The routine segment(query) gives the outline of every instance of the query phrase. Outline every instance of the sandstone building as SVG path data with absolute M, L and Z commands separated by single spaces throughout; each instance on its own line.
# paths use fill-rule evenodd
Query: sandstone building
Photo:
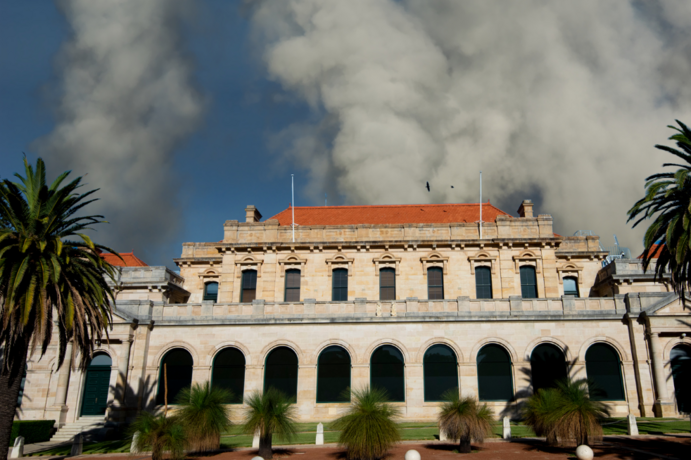
M 553 232 L 551 215 L 533 215 L 533 204 L 526 199 L 513 217 L 486 202 L 481 225 L 479 204 L 316 207 L 290 208 L 265 221 L 254 206 L 246 208 L 246 222 L 225 221 L 222 242 L 183 243 L 181 258 L 175 259 L 180 274 L 163 267 L 150 267 L 132 256 L 120 271 L 114 327 L 86 372 L 75 369 L 75 357 L 56 370 L 54 348 L 41 359 L 30 359 L 19 417 L 27 419 L 55 419 L 61 427 L 89 417 L 119 421 L 164 404 L 163 371 L 167 373 L 169 403 L 183 386 L 208 380 L 233 390 L 233 417 L 240 418 L 243 396 L 273 385 L 293 397 L 302 421 L 332 420 L 349 404 L 346 389 L 371 385 L 385 388 L 408 420 L 434 420 L 444 391 L 473 395 L 491 406 L 497 416 L 514 413 L 520 397 L 567 374 L 592 380 L 591 393 L 611 406 L 614 416 L 671 416 L 691 411 L 689 372 L 691 364 L 691 314 L 664 282 L 643 271 L 639 259 L 609 259 L 595 235 L 564 237 Z

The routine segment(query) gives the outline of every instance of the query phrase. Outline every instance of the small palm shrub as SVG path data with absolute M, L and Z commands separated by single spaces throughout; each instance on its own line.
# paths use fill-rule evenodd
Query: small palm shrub
M 247 434 L 253 434 L 258 432 L 260 438 L 258 455 L 266 460 L 273 458 L 272 441 L 273 434 L 287 440 L 293 439 L 297 431 L 295 416 L 295 407 L 283 393 L 273 388 L 269 388 L 265 393 L 255 392 L 244 401 L 248 407 L 242 429 Z
M 225 406 L 225 402 L 231 399 L 230 391 L 220 388 L 212 388 L 208 381 L 202 384 L 196 383 L 180 392 L 177 398 L 178 408 L 176 416 L 182 424 L 187 434 L 189 451 L 194 452 L 207 452 L 220 449 L 220 435 L 232 426 L 228 411 Z
M 165 451 L 169 454 L 169 458 L 173 460 L 182 460 L 185 456 L 185 448 L 187 441 L 186 434 L 183 426 L 176 417 L 167 417 L 163 414 L 156 416 L 146 412 L 142 412 L 130 427 L 132 435 L 139 433 L 134 447 L 139 451 L 146 451 L 150 450 L 152 453 L 152 460 L 163 460 Z
M 374 460 L 382 458 L 391 447 L 400 440 L 399 428 L 395 421 L 400 415 L 399 409 L 387 403 L 387 397 L 384 391 L 374 388 L 364 387 L 363 389 L 352 391 L 352 404 L 346 413 L 331 424 L 332 429 L 341 431 L 338 443 L 346 448 L 348 460 Z
M 484 438 L 492 433 L 492 413 L 486 404 L 480 405 L 474 398 L 468 397 L 460 397 L 457 391 L 451 391 L 444 395 L 445 401 L 441 407 L 439 417 L 439 428 L 451 439 L 459 439 L 459 453 L 471 453 L 471 440 L 480 443 L 484 442 Z
M 532 427 L 536 434 L 547 437 L 548 443 L 555 445 L 561 443 L 574 442 L 578 445 L 586 445 L 601 440 L 603 435 L 601 421 L 610 415 L 610 411 L 604 403 L 592 400 L 589 395 L 587 380 L 575 380 L 567 379 L 557 383 L 556 389 L 542 389 L 528 399 L 525 410 L 524 415 L 527 424 Z

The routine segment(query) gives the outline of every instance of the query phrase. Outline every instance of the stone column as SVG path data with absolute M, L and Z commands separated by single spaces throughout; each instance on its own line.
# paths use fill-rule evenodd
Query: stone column
M 62 365 L 59 370 L 55 398 L 53 405 L 46 411 L 47 416 L 56 419 L 56 428 L 65 425 L 68 408 L 66 403 L 72 364 L 73 350 L 73 344 L 71 341 L 66 344 L 65 357 Z
M 124 405 L 125 403 L 125 395 L 127 391 L 128 374 L 129 368 L 131 346 L 133 339 L 130 337 L 122 340 L 121 349 L 121 357 L 118 368 L 117 387 L 123 389 L 122 397 L 120 402 Z
M 661 417 L 667 414 L 672 408 L 668 396 L 664 370 L 664 364 L 662 350 L 658 333 L 648 332 L 648 338 L 653 371 L 653 375 L 656 398 L 654 405 L 654 410 L 656 417 Z

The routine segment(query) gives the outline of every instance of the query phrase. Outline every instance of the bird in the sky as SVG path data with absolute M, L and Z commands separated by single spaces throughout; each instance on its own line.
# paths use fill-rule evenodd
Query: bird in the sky
M 430 187 L 429 182 L 426 182 L 426 187 L 428 191 L 429 193 L 430 191 Z
M 451 187 L 452 188 L 454 188 L 453 184 Z

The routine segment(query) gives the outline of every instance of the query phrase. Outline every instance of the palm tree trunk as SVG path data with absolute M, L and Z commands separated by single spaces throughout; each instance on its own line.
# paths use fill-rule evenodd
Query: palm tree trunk
M 259 445 L 258 454 L 261 457 L 266 460 L 272 459 L 273 454 L 272 449 L 272 434 L 270 433 L 260 437 L 260 441 Z
M 459 447 L 459 453 L 471 453 L 471 440 L 469 439 L 465 439 L 461 438 L 460 440 Z
M 20 341 L 11 349 L 14 356 L 12 369 L 6 374 L 0 373 L 0 460 L 7 460 L 12 425 L 16 411 L 18 397 L 26 363 L 26 359 L 28 348 L 28 344 L 23 341 Z

